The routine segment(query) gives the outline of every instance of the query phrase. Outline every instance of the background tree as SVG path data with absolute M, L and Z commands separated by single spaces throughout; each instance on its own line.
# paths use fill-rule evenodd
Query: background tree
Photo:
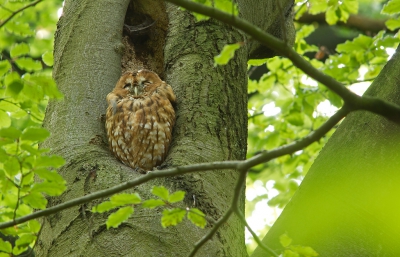
M 229 26 L 214 20 L 197 21 L 192 15 L 160 1 L 129 2 L 104 4 L 100 1 L 66 2 L 56 36 L 54 76 L 65 97 L 64 101 L 50 103 L 44 124 L 53 134 L 37 151 L 36 145 L 49 135 L 25 114 L 38 109 L 32 98 L 40 88 L 42 94 L 37 100 L 45 106 L 47 97 L 60 97 L 44 68 L 30 57 L 29 47 L 32 39 L 14 38 L 5 44 L 2 63 L 4 91 L 1 106 L 4 118 L 0 132 L 2 169 L 2 228 L 29 220 L 28 223 L 2 230 L 3 234 L 20 236 L 13 250 L 8 242 L 0 241 L 2 252 L 18 254 L 34 243 L 40 227 L 32 218 L 54 214 L 42 220 L 41 236 L 35 248 L 39 256 L 52 255 L 56 252 L 71 255 L 92 254 L 147 255 L 156 251 L 170 256 L 193 254 L 198 250 L 200 255 L 244 256 L 243 217 L 243 184 L 247 170 L 251 168 L 249 179 L 263 183 L 272 179 L 280 193 L 269 204 L 285 206 L 327 137 L 322 136 L 351 110 L 366 109 L 393 119 L 398 116 L 398 108 L 372 98 L 359 99 L 350 94 L 338 83 L 328 79 L 309 67 L 286 46 L 292 41 L 291 1 L 261 1 L 256 9 L 246 1 L 237 1 L 238 15 L 283 40 L 275 41 L 237 19 L 184 1 L 173 0 L 188 9 L 212 16 L 250 34 L 252 38 Z M 101 117 L 106 105 L 98 103 L 112 88 L 120 73 L 121 66 L 125 70 L 147 67 L 156 71 L 173 86 L 179 100 L 177 107 L 178 119 L 170 155 L 162 169 L 142 177 L 119 163 L 108 153 Z M 331 234 L 323 218 L 320 223 L 308 221 L 309 227 L 299 226 L 298 217 L 308 216 L 307 206 L 326 206 L 325 193 L 318 199 L 315 192 L 329 178 L 341 175 L 358 155 L 354 154 L 339 165 L 340 172 L 325 174 L 326 168 L 314 168 L 313 175 L 304 184 L 297 195 L 268 235 L 262 248 L 274 256 L 283 251 L 315 255 L 311 248 L 294 246 L 299 244 L 311 246 L 322 255 L 337 253 L 374 253 L 378 249 L 365 247 L 375 238 L 364 231 L 365 223 L 359 222 L 351 226 L 336 218 L 338 232 L 349 226 L 362 232 L 344 235 L 347 241 L 334 244 L 306 236 L 305 230 Z M 338 53 L 306 44 L 303 39 L 312 32 L 314 26 L 302 26 L 298 33 L 295 48 L 301 55 L 314 50 L 330 58 L 324 64 L 316 60 L 309 62 L 348 86 L 360 79 L 360 67 L 368 68 L 364 79 L 371 80 L 378 74 L 386 61 L 385 47 L 395 47 L 398 38 L 379 33 L 374 38 L 362 36 L 337 48 Z M 246 151 L 246 63 L 248 58 L 270 57 L 277 52 L 288 56 L 304 73 L 291 64 L 287 59 L 278 58 L 248 62 L 253 65 L 267 64 L 269 72 L 260 79 L 249 83 L 250 127 L 248 161 L 218 162 L 222 160 L 242 160 Z M 327 10 L 326 19 L 329 23 L 346 20 L 349 13 L 357 13 L 357 1 L 322 4 L 316 1 L 299 2 L 296 8 L 298 19 L 306 9 L 312 14 Z M 14 28 L 34 26 L 23 23 L 25 12 L 33 16 L 39 9 L 30 8 L 41 0 L 27 5 L 11 2 L 1 6 L 5 14 L 1 29 L 6 36 Z M 326 99 L 339 108 L 345 101 L 345 106 L 322 126 L 327 117 L 318 113 L 318 105 Z M 149 17 L 157 17 L 157 22 L 147 30 L 147 34 L 138 36 L 136 30 L 128 29 L 121 39 L 123 22 L 136 28 Z M 50 169 L 59 167 L 64 163 L 60 157 L 44 155 L 45 146 L 64 157 L 67 163 L 59 171 L 67 181 L 68 190 L 60 197 L 43 198 L 42 193 L 52 196 L 60 195 L 65 187 L 62 178 Z M 344 188 L 359 194 L 350 202 L 376 202 L 374 193 L 362 196 L 367 186 L 358 188 L 344 184 Z M 204 231 L 186 222 L 172 228 L 162 229 L 159 222 L 161 215 L 163 227 L 179 223 L 184 214 L 199 227 L 204 226 L 203 210 L 209 222 Z M 89 202 L 129 188 L 130 194 L 121 194 L 92 209 L 100 200 Z M 205 3 L 230 12 L 235 10 L 227 1 Z M 162 186 L 151 189 L 152 185 L 163 185 L 171 191 L 182 190 L 187 192 L 182 204 L 172 204 L 183 199 L 183 193 L 169 194 Z M 391 150 L 385 142 L 396 143 L 396 133 L 390 141 L 381 140 L 380 152 Z M 363 206 L 342 216 L 350 220 L 367 207 Z M 309 76 L 317 79 L 341 97 L 320 85 L 316 86 L 309 82 Z M 373 193 L 381 191 L 369 176 L 363 185 L 375 186 Z M 227 45 L 215 62 L 229 64 L 214 68 L 212 59 Z M 269 150 L 295 140 L 299 142 L 268 152 L 257 152 L 263 149 Z M 44 209 L 48 201 L 51 208 L 26 216 L 33 208 Z M 129 220 L 134 206 L 154 207 L 167 204 L 154 210 L 138 207 Z M 46 65 L 51 65 L 51 56 L 44 54 L 42 59 Z M 281 109 L 271 116 L 272 102 Z M 328 204 L 331 209 L 341 212 L 341 206 Z M 34 173 L 41 178 L 41 183 L 33 183 Z M 381 74 L 395 74 L 393 66 Z M 384 251 L 394 245 L 389 241 L 385 241 Z M 160 198 L 146 202 L 142 201 L 153 197 L 150 191 Z M 397 192 L 386 187 L 385 196 Z M 336 157 L 327 150 L 326 160 Z M 397 98 L 388 81 L 390 95 Z M 202 170 L 215 170 L 209 172 L 184 174 Z M 354 171 L 354 180 L 359 181 L 360 175 Z M 348 199 L 348 195 L 337 194 L 338 198 Z M 29 79 L 40 74 L 41 81 Z M 233 50 L 238 48 L 233 59 L 229 60 Z M 43 117 L 43 109 L 38 108 L 39 118 Z M 386 12 L 397 12 L 388 5 Z M 324 218 L 325 212 L 312 213 Z M 396 212 L 388 208 L 389 218 Z M 264 47 L 259 41 L 268 45 L 273 51 Z M 213 163 L 196 165 L 208 161 L 218 161 Z M 383 124 L 379 117 L 374 124 Z M 384 226 L 393 219 L 384 219 Z M 371 95 L 385 96 L 372 91 Z M 202 239 L 192 248 L 193 244 L 204 235 Z M 131 181 L 108 189 L 124 181 Z M 360 234 L 368 235 L 354 240 Z M 254 254 L 266 255 L 260 250 Z M 122 206 L 117 212 L 110 210 Z M 372 217 L 380 219 L 374 211 Z M 319 140 L 308 148 L 303 147 Z M 355 126 L 349 121 L 350 130 Z M 272 246 L 276 253 L 267 249 Z M 25 44 L 14 44 L 26 40 Z M 364 159 L 365 152 L 359 152 Z

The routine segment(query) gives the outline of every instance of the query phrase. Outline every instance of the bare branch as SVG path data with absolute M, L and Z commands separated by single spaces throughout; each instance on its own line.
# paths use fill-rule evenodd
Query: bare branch
M 380 19 L 374 19 L 364 16 L 351 14 L 348 19 L 346 23 L 338 22 L 338 25 L 344 26 L 356 29 L 365 32 L 369 32 L 376 33 L 382 30 L 388 30 L 385 24 L 386 20 Z M 314 15 L 308 13 L 304 13 L 297 21 L 301 23 L 311 23 L 316 22 L 322 24 L 326 24 L 325 13 L 322 13 Z
M 30 7 L 34 6 L 39 3 L 43 1 L 44 0 L 38 0 L 36 1 L 31 3 L 15 11 L 6 19 L 1 23 L 0 24 L 0 28 L 2 27 L 16 15 L 21 12 Z

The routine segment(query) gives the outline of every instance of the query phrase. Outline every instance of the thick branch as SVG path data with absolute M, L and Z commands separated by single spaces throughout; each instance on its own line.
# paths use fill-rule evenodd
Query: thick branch
M 0 229 L 2 229 L 23 223 L 24 222 L 41 217 L 50 215 L 71 207 L 79 205 L 96 199 L 103 198 L 144 183 L 157 178 L 181 175 L 187 173 L 211 170 L 221 170 L 225 169 L 238 170 L 243 173 L 252 167 L 283 155 L 291 154 L 306 147 L 314 142 L 319 140 L 344 117 L 351 111 L 347 108 L 343 107 L 319 128 L 300 140 L 267 152 L 264 152 L 247 160 L 241 161 L 228 161 L 196 164 L 169 169 L 151 172 L 146 175 L 125 183 L 78 198 L 54 206 L 47 209 L 38 211 L 34 213 L 24 216 L 8 222 L 0 223 Z M 233 208 L 237 205 L 237 201 L 232 204 Z M 238 194 L 236 189 L 234 194 Z
M 368 32 L 366 31 L 376 33 L 382 30 L 388 30 L 385 24 L 386 20 L 382 20 L 372 19 L 368 17 L 360 15 L 353 15 L 352 13 L 346 23 L 342 22 L 338 22 L 338 25 L 344 26 L 356 29 L 361 31 Z M 307 13 L 304 13 L 297 21 L 301 23 L 311 23 L 316 22 L 322 24 L 327 24 L 325 17 L 325 13 L 321 13 L 315 15 Z

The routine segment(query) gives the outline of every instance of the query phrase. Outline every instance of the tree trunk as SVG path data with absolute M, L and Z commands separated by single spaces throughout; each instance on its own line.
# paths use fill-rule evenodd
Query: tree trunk
M 377 115 L 362 111 L 350 114 L 342 123 L 318 156 L 298 190 L 263 240 L 264 243 L 280 252 L 283 248 L 279 242 L 279 237 L 285 233 L 292 239 L 294 245 L 310 246 L 322 256 L 400 256 L 400 248 L 398 242 L 400 235 L 400 205 L 399 201 L 400 195 L 400 125 Z M 365 94 L 378 97 L 400 105 L 400 88 L 398 84 L 400 61 L 399 48 L 396 53 L 373 83 Z M 252 256 L 257 257 L 266 256 L 262 249 L 257 249 Z
M 247 121 L 247 59 L 251 49 L 265 49 L 252 43 L 241 48 L 227 66 L 214 67 L 213 57 L 219 53 L 225 44 L 245 41 L 244 34 L 213 20 L 197 22 L 191 14 L 158 0 L 134 1 L 124 22 L 134 22 L 143 12 L 157 21 L 147 38 L 122 37 L 122 28 L 129 1 L 82 0 L 78 1 L 66 1 L 63 15 L 59 22 L 56 34 L 54 56 L 54 77 L 65 98 L 63 102 L 53 102 L 49 104 L 44 124 L 53 134 L 43 146 L 66 158 L 66 164 L 59 172 L 67 181 L 68 189 L 61 197 L 48 199 L 50 206 L 131 180 L 141 175 L 116 160 L 109 150 L 101 117 L 105 113 L 106 105 L 105 97 L 113 88 L 122 70 L 132 70 L 145 67 L 154 70 L 173 87 L 177 97 L 176 113 L 177 119 L 169 155 L 163 167 L 183 165 L 210 161 L 233 160 L 243 160 L 246 155 Z M 187 256 L 193 246 L 213 225 L 201 229 L 185 221 L 175 227 L 164 229 L 160 225 L 161 209 L 152 210 L 136 208 L 132 217 L 115 229 L 106 230 L 105 221 L 109 214 L 91 214 L 90 209 L 101 200 L 82 206 L 74 207 L 43 219 L 43 226 L 36 250 L 38 256 Z M 154 180 L 129 191 L 139 193 L 144 200 L 150 197 L 150 190 L 153 185 L 163 185 L 172 191 L 181 190 L 186 192 L 185 206 L 193 206 L 195 197 L 195 205 L 211 219 L 218 220 L 230 204 L 238 174 L 234 171 L 210 171 L 170 178 Z M 215 236 L 200 249 L 198 256 L 246 256 L 243 225 L 235 218 L 231 218 L 218 232 Z M 241 13 L 254 17 L 254 12 L 265 11 L 265 7 L 270 7 L 270 2 L 255 7 L 238 0 Z M 277 32 L 285 23 L 271 21 L 260 24 L 267 31 L 273 23 Z M 290 35 L 285 37 L 291 39 L 293 35 L 291 28 L 286 30 Z M 275 12 L 268 17 L 272 19 L 278 17 Z M 283 1 L 290 4 L 293 0 Z

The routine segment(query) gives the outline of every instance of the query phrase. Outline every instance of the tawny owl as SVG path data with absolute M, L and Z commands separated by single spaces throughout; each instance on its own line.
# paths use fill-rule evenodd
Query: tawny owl
M 151 71 L 142 69 L 135 73 L 128 72 L 121 76 L 113 91 L 107 95 L 108 108 L 106 114 L 106 128 L 110 149 L 121 162 L 135 169 L 140 168 L 148 171 L 161 164 L 165 158 L 171 141 L 172 131 L 175 121 L 175 113 L 172 104 L 177 100 L 171 86 L 162 81 L 157 74 Z

